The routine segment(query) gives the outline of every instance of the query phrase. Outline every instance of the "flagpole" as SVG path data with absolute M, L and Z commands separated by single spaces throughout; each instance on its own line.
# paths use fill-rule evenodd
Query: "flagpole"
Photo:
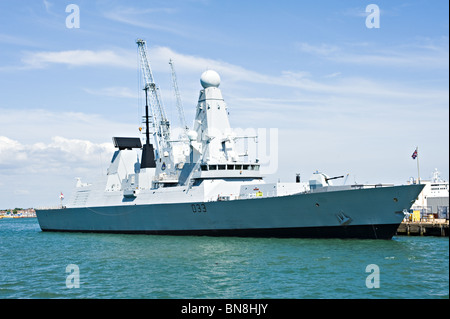
M 418 146 L 416 147 L 417 157 L 417 162 L 418 178 L 418 184 L 420 184 L 420 177 L 419 162 L 419 157 Z
M 63 207 L 63 203 L 62 202 L 64 198 L 64 196 L 62 192 L 60 192 L 60 204 L 62 209 Z
M 420 178 L 419 161 L 419 157 L 418 146 L 416 147 L 417 157 L 417 162 L 418 178 L 418 184 L 420 184 L 421 183 Z M 421 211 L 424 211 L 424 195 L 422 190 L 421 195 Z M 426 214 L 426 210 L 425 208 L 425 212 Z

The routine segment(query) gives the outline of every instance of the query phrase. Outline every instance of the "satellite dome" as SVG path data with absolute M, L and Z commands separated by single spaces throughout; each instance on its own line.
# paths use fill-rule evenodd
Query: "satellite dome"
M 188 137 L 190 141 L 192 141 L 196 140 L 198 135 L 196 131 L 192 130 L 189 130 L 187 134 Z
M 208 71 L 203 72 L 200 79 L 201 84 L 203 88 L 214 87 L 218 87 L 220 84 L 220 78 L 219 74 L 215 71 L 211 70 L 206 70 Z

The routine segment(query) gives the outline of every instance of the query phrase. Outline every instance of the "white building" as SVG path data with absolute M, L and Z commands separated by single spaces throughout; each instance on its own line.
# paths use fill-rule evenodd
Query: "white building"
M 440 174 L 437 169 L 434 169 L 432 180 L 421 180 L 420 182 L 425 185 L 423 190 L 416 200 L 410 210 L 420 210 L 422 214 L 434 214 L 434 218 L 449 218 L 449 185 L 448 181 L 445 181 L 440 178 Z M 416 183 L 417 181 L 412 179 L 408 184 Z

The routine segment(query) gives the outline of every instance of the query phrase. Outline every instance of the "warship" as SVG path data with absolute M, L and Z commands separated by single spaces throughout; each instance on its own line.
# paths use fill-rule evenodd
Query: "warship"
M 147 234 L 298 238 L 353 238 L 390 239 L 396 234 L 397 228 L 423 188 L 422 184 L 408 185 L 333 185 L 333 178 L 317 170 L 306 183 L 298 179 L 291 183 L 280 182 L 270 183 L 265 181 L 259 160 L 239 155 L 236 144 L 238 138 L 233 132 L 229 122 L 227 105 L 219 88 L 221 79 L 218 73 L 213 70 L 206 70 L 200 77 L 201 88 L 197 104 L 193 129 L 184 126 L 183 138 L 172 140 L 169 120 L 166 116 L 159 89 L 154 80 L 150 64 L 145 40 L 137 39 L 137 43 L 144 82 L 145 100 L 144 128 L 141 137 L 113 137 L 115 151 L 106 175 L 91 183 L 83 183 L 79 178 L 67 205 L 52 209 L 37 209 L 36 214 L 42 231 L 88 232 Z M 184 119 L 172 61 L 170 61 L 180 118 Z

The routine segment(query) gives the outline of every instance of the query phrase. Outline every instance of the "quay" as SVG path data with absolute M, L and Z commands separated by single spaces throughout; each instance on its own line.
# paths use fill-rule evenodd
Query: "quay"
M 0 210 L 0 219 L 7 218 L 35 218 L 36 216 L 35 210 L 34 208 L 22 209 L 15 208 L 15 209 L 4 210 Z
M 400 225 L 397 231 L 397 235 L 418 236 L 434 236 L 449 237 L 449 221 L 447 220 L 439 221 L 441 220 L 436 220 L 432 221 L 403 221 Z

